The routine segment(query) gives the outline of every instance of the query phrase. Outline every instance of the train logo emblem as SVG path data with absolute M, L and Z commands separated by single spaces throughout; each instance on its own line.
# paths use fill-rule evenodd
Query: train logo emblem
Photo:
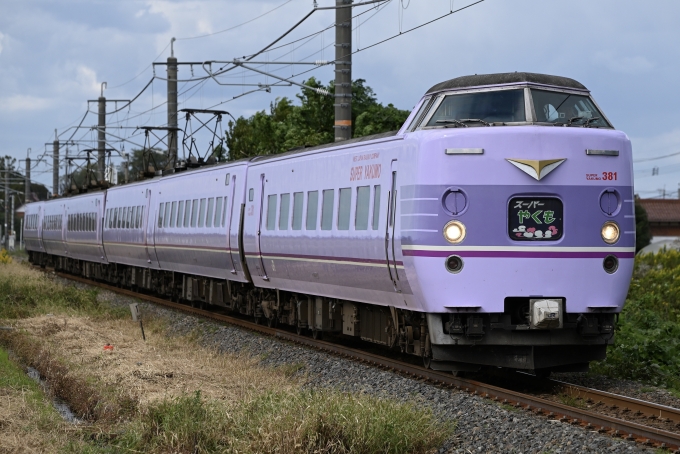
M 566 160 L 566 158 L 562 159 L 540 160 L 510 159 L 505 159 L 516 167 L 537 180 L 540 180 L 555 169 Z

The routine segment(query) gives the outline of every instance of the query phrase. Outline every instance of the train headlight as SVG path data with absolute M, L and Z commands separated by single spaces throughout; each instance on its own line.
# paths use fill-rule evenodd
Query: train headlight
M 462 242 L 466 235 L 466 229 L 463 223 L 459 221 L 454 220 L 447 223 L 443 230 L 443 235 L 448 242 L 455 244 Z
M 607 221 L 602 227 L 601 231 L 601 235 L 604 241 L 609 244 L 612 244 L 617 242 L 620 236 L 620 229 L 617 223 L 613 221 Z

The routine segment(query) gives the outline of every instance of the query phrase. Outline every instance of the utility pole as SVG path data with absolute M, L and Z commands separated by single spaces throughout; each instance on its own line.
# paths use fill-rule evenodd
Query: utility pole
M 30 197 L 30 186 L 31 188 L 30 181 L 31 161 L 27 154 L 26 162 L 25 181 L 25 192 L 24 190 L 25 204 L 29 203 Z M 28 152 L 29 154 L 30 152 L 30 147 Z
M 5 165 L 4 174 L 5 189 L 4 194 L 4 208 L 5 206 L 4 215 L 4 246 L 5 250 L 9 251 L 9 207 L 9 173 L 10 173 L 8 164 L 6 161 Z
M 53 143 L 53 197 L 57 197 L 59 193 L 59 142 L 57 132 L 55 128 L 55 140 Z
M 98 146 L 97 177 L 98 183 L 104 182 L 105 164 L 106 133 L 105 135 L 106 125 L 106 99 L 103 95 L 104 88 L 107 87 L 107 82 L 101 82 L 101 93 L 98 99 Z
M 167 74 L 168 78 L 167 85 L 167 103 L 168 129 L 168 160 L 166 169 L 174 169 L 176 164 L 178 143 L 177 142 L 178 137 L 177 130 L 178 123 L 177 104 L 177 72 L 178 74 L 177 60 L 174 56 L 174 45 L 175 38 L 171 38 L 171 55 L 167 60 Z
M 16 237 L 15 226 L 15 209 L 14 200 L 15 198 L 13 193 L 11 196 L 11 208 L 10 215 L 11 223 L 10 221 L 11 229 L 11 233 L 15 235 Z
M 336 20 L 335 29 L 336 33 L 335 48 L 335 120 L 334 129 L 336 142 L 351 139 L 352 135 L 352 78 L 351 63 L 352 45 L 352 0 L 336 0 Z

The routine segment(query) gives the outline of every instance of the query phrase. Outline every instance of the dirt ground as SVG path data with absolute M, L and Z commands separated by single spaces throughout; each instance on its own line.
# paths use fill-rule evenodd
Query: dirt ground
M 285 389 L 296 385 L 283 374 L 257 366 L 257 360 L 249 357 L 238 357 L 211 352 L 184 338 L 168 338 L 150 326 L 146 328 L 147 342 L 142 340 L 139 324 L 128 320 L 94 320 L 84 317 L 48 316 L 18 320 L 15 326 L 49 345 L 52 352 L 68 364 L 71 370 L 84 376 L 93 377 L 104 386 L 126 390 L 137 396 L 141 405 L 167 397 L 173 397 L 200 390 L 204 397 L 228 402 L 245 398 L 254 391 L 274 388 Z M 112 349 L 104 349 L 108 343 Z

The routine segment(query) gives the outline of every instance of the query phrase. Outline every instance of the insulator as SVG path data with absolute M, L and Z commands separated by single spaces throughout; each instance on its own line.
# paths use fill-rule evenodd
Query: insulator
M 314 64 L 318 66 L 328 65 L 328 60 L 315 60 Z
M 327 96 L 331 94 L 330 93 L 328 90 L 317 88 L 316 91 L 318 94 Z

